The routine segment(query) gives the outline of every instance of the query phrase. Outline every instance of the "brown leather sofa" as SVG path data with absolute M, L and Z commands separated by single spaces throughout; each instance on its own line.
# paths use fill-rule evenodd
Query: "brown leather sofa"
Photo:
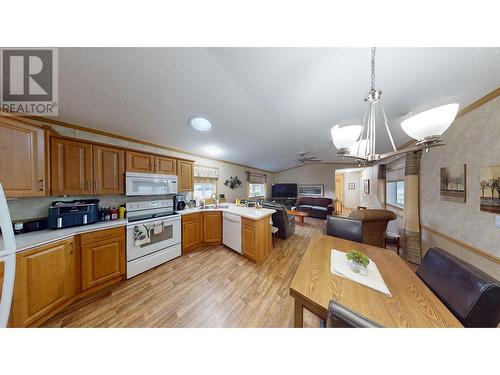
M 397 218 L 396 214 L 390 210 L 374 209 L 369 209 L 367 210 L 357 210 L 353 211 L 349 214 L 348 218 L 362 221 L 363 243 L 384 248 L 384 239 L 387 228 L 388 222 Z
M 488 327 L 493 328 L 497 327 L 500 321 L 500 282 L 473 266 L 439 248 L 432 248 L 427 251 L 417 272 L 419 277 L 446 306 L 465 327 Z
M 309 217 L 324 219 L 326 219 L 328 215 L 332 215 L 334 211 L 334 207 L 332 203 L 332 199 L 328 198 L 302 197 L 301 197 L 297 203 L 296 208 L 297 211 L 306 212 L 309 214 Z

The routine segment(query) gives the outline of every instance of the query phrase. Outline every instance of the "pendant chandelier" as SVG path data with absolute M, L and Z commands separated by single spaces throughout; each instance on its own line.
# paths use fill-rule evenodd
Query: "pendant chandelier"
M 331 136 L 334 144 L 338 150 L 337 156 L 353 158 L 361 165 L 369 165 L 381 160 L 398 154 L 425 149 L 426 151 L 431 147 L 444 145 L 440 137 L 452 123 L 456 116 L 459 105 L 455 103 L 440 106 L 417 114 L 403 121 L 400 126 L 408 135 L 416 140 L 415 144 L 411 147 L 400 150 L 396 148 L 388 123 L 387 117 L 381 101 L 382 92 L 375 89 L 375 58 L 376 48 L 371 48 L 371 88 L 364 100 L 367 104 L 363 118 L 362 125 L 336 125 L 331 128 Z M 377 153 L 376 140 L 376 116 L 378 111 L 382 114 L 385 130 L 390 141 L 393 151 L 381 154 Z

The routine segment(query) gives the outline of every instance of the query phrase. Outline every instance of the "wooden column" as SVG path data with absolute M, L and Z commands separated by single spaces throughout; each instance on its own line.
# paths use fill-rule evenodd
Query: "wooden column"
M 420 230 L 419 207 L 419 173 L 420 167 L 421 151 L 411 152 L 406 154 L 405 172 L 404 203 L 404 228 L 403 237 L 402 256 L 408 260 L 414 263 L 420 264 L 422 255 L 420 244 Z

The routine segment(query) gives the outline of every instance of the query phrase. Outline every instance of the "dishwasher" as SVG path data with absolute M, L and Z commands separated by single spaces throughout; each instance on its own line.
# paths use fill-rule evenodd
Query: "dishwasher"
M 238 253 L 242 253 L 241 244 L 241 216 L 225 212 L 223 212 L 223 244 L 228 247 L 238 252 Z

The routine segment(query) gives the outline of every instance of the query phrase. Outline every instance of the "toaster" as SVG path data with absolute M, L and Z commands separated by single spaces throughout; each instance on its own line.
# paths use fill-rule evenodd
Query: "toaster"
M 89 199 L 87 200 L 59 201 L 52 202 L 48 212 L 48 228 L 52 229 L 56 229 L 89 224 L 97 222 L 99 219 L 99 199 Z

